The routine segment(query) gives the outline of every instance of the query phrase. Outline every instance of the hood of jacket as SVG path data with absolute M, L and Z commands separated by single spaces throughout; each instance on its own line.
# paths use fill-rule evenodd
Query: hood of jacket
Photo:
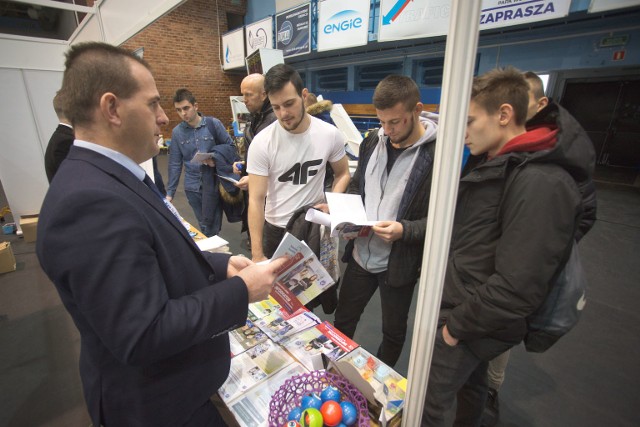
M 525 159 L 531 161 L 553 163 L 559 165 L 571 175 L 577 183 L 592 178 L 595 165 L 595 150 L 593 144 L 583 128 L 568 111 L 556 103 L 552 102 L 527 122 L 527 130 L 534 130 L 541 127 L 556 128 L 558 132 L 556 136 L 557 142 L 553 148 L 529 153 L 522 153 Z
M 306 110 L 308 114 L 315 116 L 322 113 L 331 111 L 333 105 L 332 101 L 328 100 L 324 100 L 315 103 L 307 107 Z

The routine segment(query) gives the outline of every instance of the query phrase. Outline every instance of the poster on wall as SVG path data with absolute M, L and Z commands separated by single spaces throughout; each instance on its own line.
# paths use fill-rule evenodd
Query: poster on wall
M 222 36 L 223 58 L 223 69 L 226 70 L 236 68 L 244 67 L 245 63 L 244 38 L 243 28 L 239 28 Z
M 445 35 L 448 31 L 451 8 L 451 0 L 381 0 L 380 9 L 379 41 L 385 41 L 423 37 L 432 37 Z M 568 15 L 570 6 L 572 0 L 482 0 L 480 21 L 480 30 L 499 28 L 564 17 Z
M 276 48 L 282 50 L 284 57 L 290 57 L 308 53 L 310 52 L 310 4 L 308 3 L 277 15 L 276 16 Z
M 640 6 L 640 0 L 591 0 L 591 2 L 588 9 L 588 13 L 593 13 L 611 10 L 616 9 L 636 6 Z
M 248 56 L 255 51 L 261 48 L 273 48 L 273 20 L 272 15 L 264 19 L 248 25 L 245 27 L 246 41 L 246 56 Z
M 369 19 L 370 0 L 352 0 L 346 4 L 344 0 L 325 0 L 319 3 L 318 34 L 318 51 L 325 51 L 335 49 L 366 45 L 368 41 Z

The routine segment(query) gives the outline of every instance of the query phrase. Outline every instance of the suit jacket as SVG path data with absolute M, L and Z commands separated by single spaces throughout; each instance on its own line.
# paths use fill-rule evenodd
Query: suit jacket
M 50 184 L 60 165 L 67 155 L 74 141 L 74 131 L 69 127 L 62 124 L 59 124 L 50 139 L 45 152 L 45 170 Z
M 36 251 L 42 267 L 54 284 L 81 334 L 80 372 L 88 409 L 94 425 L 115 426 L 180 426 L 214 394 L 229 374 L 230 352 L 227 331 L 244 324 L 247 312 L 248 294 L 244 282 L 238 276 L 227 280 L 228 255 L 201 252 L 180 222 L 172 214 L 156 194 L 124 167 L 99 153 L 73 146 L 46 194 L 40 215 Z

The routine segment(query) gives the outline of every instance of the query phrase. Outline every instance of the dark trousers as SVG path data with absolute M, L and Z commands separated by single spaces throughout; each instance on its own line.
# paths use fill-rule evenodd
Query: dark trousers
M 263 229 L 263 252 L 266 258 L 271 258 L 280 243 L 286 232 L 285 228 L 281 228 L 271 224 L 265 221 Z
M 408 315 L 415 286 L 396 288 L 390 286 L 386 271 L 374 274 L 365 270 L 352 259 L 348 264 L 342 280 L 334 323 L 335 327 L 349 337 L 353 338 L 360 318 L 376 289 L 380 289 L 383 337 L 376 356 L 389 366 L 393 367 L 401 354 L 406 336 Z
M 436 335 L 422 421 L 422 427 L 444 426 L 444 415 L 451 407 L 457 396 L 457 408 L 454 426 L 476 427 L 481 425 L 482 414 L 488 390 L 487 371 L 488 363 L 477 358 L 463 342 L 453 347 L 446 344 L 442 336 L 442 328 L 439 328 Z

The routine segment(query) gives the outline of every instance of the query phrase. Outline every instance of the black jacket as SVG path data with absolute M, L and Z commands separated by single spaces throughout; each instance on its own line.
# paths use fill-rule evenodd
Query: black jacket
M 74 141 L 74 133 L 73 129 L 63 124 L 59 124 L 50 139 L 45 152 L 45 171 L 50 184 L 60 165 L 67 155 Z
M 387 277 L 392 279 L 388 285 L 395 287 L 414 286 L 419 278 L 422 260 L 431 185 L 433 158 L 435 147 L 435 142 L 429 142 L 420 147 L 414 167 L 402 197 L 396 220 L 403 225 L 403 237 L 393 243 L 389 257 Z M 372 130 L 369 135 L 361 144 L 359 151 L 360 155 L 357 168 L 350 182 L 347 193 L 360 194 L 364 198 L 364 180 L 363 176 L 366 170 L 368 161 L 379 140 L 377 130 Z M 350 261 L 354 241 L 350 241 L 345 250 L 344 262 Z
M 567 111 L 553 104 L 545 116 L 559 127 L 556 144 L 552 149 L 533 152 L 511 152 L 489 160 L 484 157 L 471 157 L 466 165 L 460 184 L 441 305 L 440 324 L 446 324 L 452 336 L 461 340 L 480 359 L 489 360 L 521 341 L 527 330 L 526 317 L 534 312 L 544 300 L 555 277 L 568 257 L 583 211 L 582 197 L 577 184 L 590 179 L 593 172 L 595 155 L 593 146 L 583 129 Z M 505 184 L 512 173 L 517 174 L 506 189 Z

